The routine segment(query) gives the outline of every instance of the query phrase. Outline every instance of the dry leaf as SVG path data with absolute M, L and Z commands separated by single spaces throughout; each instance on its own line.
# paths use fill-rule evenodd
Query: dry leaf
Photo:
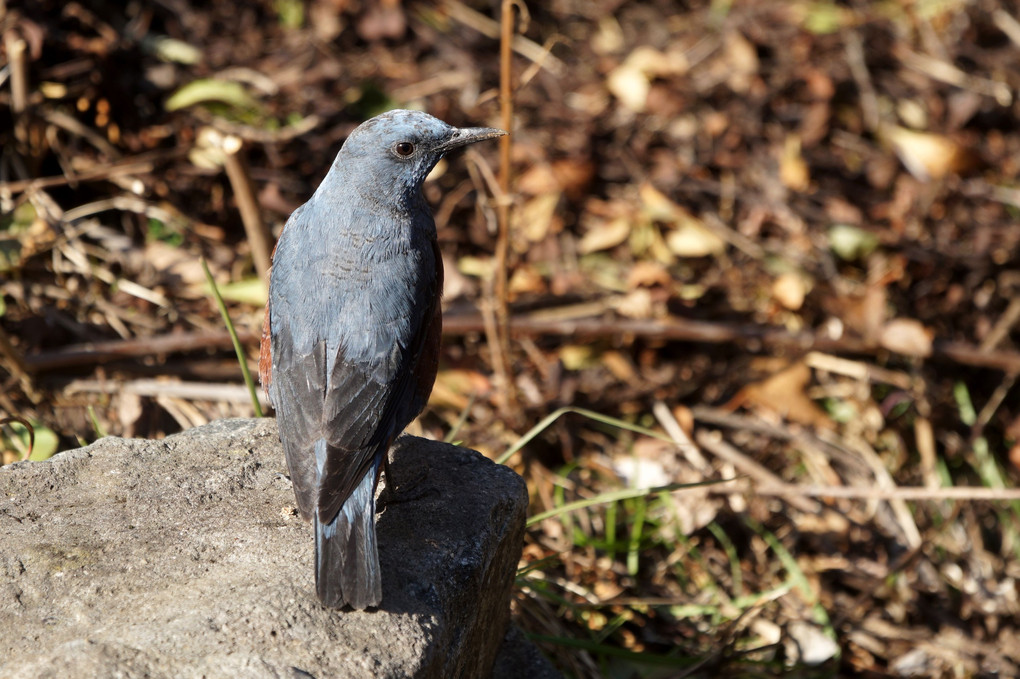
M 611 54 L 621 51 L 627 44 L 621 27 L 616 18 L 610 14 L 606 14 L 599 19 L 597 29 L 592 36 L 591 41 L 592 50 L 597 54 Z
M 459 369 L 439 370 L 429 401 L 430 407 L 448 407 L 460 410 L 466 408 L 472 396 L 483 396 L 491 392 L 492 385 L 489 379 L 483 374 L 476 371 Z
M 618 351 L 611 350 L 604 353 L 601 358 L 603 364 L 618 381 L 629 384 L 638 379 L 636 368 L 628 357 Z
M 745 92 L 749 89 L 753 79 L 759 71 L 759 62 L 756 47 L 738 32 L 734 31 L 727 34 L 724 48 L 725 60 L 729 70 L 728 85 L 734 92 L 741 93 Z
M 597 221 L 582 237 L 578 243 L 578 251 L 582 254 L 587 254 L 612 248 L 624 242 L 629 236 L 631 232 L 631 223 L 622 216 L 608 221 Z
M 645 216 L 652 221 L 665 223 L 673 228 L 665 234 L 665 243 L 671 253 L 681 257 L 697 257 L 720 254 L 725 251 L 726 244 L 724 240 L 705 226 L 703 222 L 672 201 L 646 182 L 638 188 Z
M 624 106 L 634 112 L 642 112 L 646 106 L 647 97 L 651 87 L 649 78 L 638 68 L 625 62 L 624 64 L 612 70 L 608 75 L 606 85 L 610 92 L 619 99 Z
M 528 241 L 533 243 L 542 241 L 552 231 L 557 231 L 551 228 L 554 222 L 555 212 L 561 196 L 559 190 L 539 195 L 527 201 L 514 213 L 513 226 L 515 233 L 522 233 Z
M 666 267 L 656 262 L 644 261 L 638 261 L 634 265 L 628 275 L 627 280 L 627 286 L 632 289 L 642 287 L 668 286 L 673 282 L 673 278 Z
M 654 221 L 672 222 L 676 220 L 679 212 L 683 212 L 682 208 L 656 189 L 651 184 L 646 182 L 641 185 L 638 190 L 644 212 L 648 218 Z
M 539 163 L 530 167 L 520 175 L 516 183 L 516 187 L 519 193 L 535 196 L 548 192 L 550 188 L 556 185 L 557 181 L 551 165 L 544 163 Z
M 624 593 L 625 589 L 620 585 L 614 582 L 611 582 L 605 579 L 599 579 L 592 585 L 592 590 L 597 597 L 602 601 L 608 601 Z
M 892 147 L 903 164 L 914 177 L 921 181 L 937 180 L 949 174 L 963 169 L 970 164 L 970 156 L 957 142 L 945 136 L 933 133 L 918 132 L 892 125 L 882 128 L 883 136 Z
M 653 316 L 654 308 L 651 291 L 646 288 L 639 288 L 614 299 L 613 306 L 618 313 L 624 317 L 640 319 L 649 318 Z
M 800 139 L 795 135 L 788 135 L 785 141 L 782 155 L 780 161 L 780 179 L 787 188 L 800 192 L 806 191 L 810 185 L 810 174 L 808 166 L 802 157 Z
M 681 257 L 699 257 L 722 254 L 726 247 L 725 241 L 706 227 L 701 221 L 692 217 L 680 223 L 674 230 L 667 233 L 665 237 L 667 246 L 671 252 Z
M 834 424 L 828 414 L 806 395 L 806 389 L 811 377 L 811 370 L 805 362 L 799 362 L 757 383 L 750 384 L 743 388 L 733 401 L 737 406 L 744 403 L 752 405 L 759 409 L 772 412 L 790 421 L 819 428 L 832 429 Z
M 116 404 L 116 412 L 118 421 L 121 426 L 126 437 L 133 437 L 136 430 L 135 426 L 143 414 L 143 406 L 141 397 L 138 394 L 125 390 L 119 393 Z
M 887 350 L 904 355 L 922 357 L 929 357 L 932 353 L 933 332 L 915 319 L 901 318 L 896 318 L 887 322 L 882 328 L 879 339 L 880 345 Z
M 564 345 L 559 350 L 559 357 L 564 367 L 568 370 L 580 370 L 593 365 L 595 356 L 595 351 L 593 347 L 589 345 Z
M 494 270 L 495 265 L 493 259 L 489 257 L 464 256 L 457 261 L 457 269 L 464 275 L 478 278 L 485 279 L 491 276 Z
M 680 404 L 671 409 L 674 417 L 684 433 L 690 437 L 693 435 L 695 421 L 693 413 L 687 406 Z
M 810 288 L 810 282 L 802 275 L 795 272 L 785 272 L 774 281 L 772 287 L 772 295 L 776 302 L 787 309 L 794 310 L 800 309 L 803 304 L 806 295 Z
M 366 10 L 357 24 L 356 30 L 361 38 L 369 42 L 385 39 L 398 39 L 402 37 L 406 30 L 407 21 L 404 9 L 397 3 L 368 3 Z
M 584 197 L 587 188 L 596 174 L 596 165 L 589 160 L 580 160 L 568 158 L 553 161 L 551 168 L 557 186 L 570 197 L 576 199 Z
M 870 343 L 876 340 L 880 333 L 883 324 L 888 314 L 888 292 L 885 287 L 879 284 L 871 284 L 867 289 L 856 310 L 858 314 L 859 323 L 852 323 L 861 333 L 863 338 Z
M 876 344 L 888 313 L 887 292 L 885 286 L 879 283 L 871 283 L 860 295 L 823 298 L 822 302 L 828 311 L 840 319 L 844 327 L 871 344 Z
M 635 48 L 627 58 L 625 63 L 635 68 L 650 77 L 664 77 L 682 75 L 687 72 L 689 65 L 687 58 L 683 50 L 675 49 L 663 52 L 645 45 Z
M 630 54 L 622 64 L 611 71 L 607 78 L 607 87 L 611 93 L 619 99 L 624 106 L 635 112 L 641 112 L 645 110 L 652 79 L 658 77 L 681 75 L 687 72 L 689 65 L 685 53 L 679 49 L 662 52 L 648 46 L 639 46 Z
M 514 271 L 508 283 L 508 289 L 512 297 L 523 293 L 536 294 L 542 294 L 548 291 L 545 279 L 533 265 L 521 264 Z
M 536 196 L 561 191 L 574 198 L 583 197 L 587 187 L 595 175 L 595 166 L 591 161 L 566 158 L 550 163 L 537 163 L 521 174 L 516 183 L 517 191 L 525 195 Z

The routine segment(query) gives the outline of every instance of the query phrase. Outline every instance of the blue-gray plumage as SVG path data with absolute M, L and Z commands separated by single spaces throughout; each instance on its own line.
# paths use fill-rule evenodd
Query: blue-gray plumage
M 492 128 L 456 128 L 422 112 L 394 110 L 368 120 L 350 133 L 318 190 L 289 218 L 274 252 L 260 360 L 260 375 L 275 411 L 300 514 L 314 522 L 317 594 L 326 606 L 360 609 L 379 605 L 382 595 L 374 522 L 376 486 L 391 442 L 425 406 L 436 376 L 441 328 L 440 299 L 443 275 L 434 221 L 420 189 L 427 175 L 447 151 L 506 133 Z

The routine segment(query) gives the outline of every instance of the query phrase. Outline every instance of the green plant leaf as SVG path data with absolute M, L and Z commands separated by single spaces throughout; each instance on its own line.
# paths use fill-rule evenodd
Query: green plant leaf
M 638 498 L 653 494 L 714 485 L 730 482 L 734 479 L 723 479 L 688 484 L 678 483 L 655 487 L 645 488 L 630 488 L 617 490 L 599 494 L 590 498 L 570 502 L 530 517 L 527 522 L 528 527 L 546 519 L 588 507 L 627 499 Z
M 35 461 L 42 461 L 50 458 L 57 452 L 59 445 L 59 437 L 54 431 L 36 420 L 29 421 L 32 429 L 17 421 L 5 421 L 6 428 L 0 434 L 0 443 L 18 451 L 23 455 L 31 449 L 31 454 L 28 459 Z
M 836 224 L 829 229 L 829 247 L 837 256 L 846 261 L 853 261 L 862 259 L 878 248 L 879 240 L 875 235 L 867 231 L 851 225 L 843 224 Z
M 201 258 L 201 265 L 208 283 L 211 289 L 221 315 L 230 335 L 245 383 L 248 388 L 256 417 L 264 417 L 258 397 L 256 386 L 248 368 L 246 356 L 225 304 L 204 258 Z
M 668 442 L 674 442 L 671 438 L 656 431 L 586 409 L 572 407 L 568 406 L 558 409 L 547 416 L 520 438 L 501 456 L 495 461 L 499 464 L 505 464 L 509 459 L 560 417 L 565 414 L 570 413 L 578 414 L 598 422 L 651 437 Z
M 239 82 L 210 79 L 202 79 L 194 81 L 183 86 L 167 99 L 165 105 L 166 111 L 173 111 L 200 103 L 211 102 L 218 102 L 244 109 L 256 108 L 258 104 L 255 100 Z
M 258 277 L 253 277 L 219 286 L 219 291 L 223 299 L 231 301 L 245 303 L 260 307 L 266 305 L 268 294 L 264 280 Z

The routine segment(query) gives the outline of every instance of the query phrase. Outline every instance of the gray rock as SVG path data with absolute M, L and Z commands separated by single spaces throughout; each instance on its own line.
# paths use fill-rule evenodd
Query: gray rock
M 471 450 L 404 436 L 391 453 L 396 489 L 383 491 L 377 521 L 385 598 L 379 611 L 348 612 L 322 608 L 314 593 L 312 528 L 298 517 L 273 420 L 227 420 L 157 441 L 108 438 L 41 463 L 16 463 L 0 471 L 0 677 L 488 677 L 508 631 L 510 593 L 522 546 L 527 494 L 522 479 Z M 515 648 L 503 651 L 500 658 L 533 657 L 518 633 Z

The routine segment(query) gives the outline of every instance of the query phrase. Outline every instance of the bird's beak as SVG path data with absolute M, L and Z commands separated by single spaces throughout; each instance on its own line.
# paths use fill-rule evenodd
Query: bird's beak
M 500 129 L 494 128 L 455 128 L 449 138 L 439 144 L 436 150 L 443 153 L 471 144 L 481 141 L 507 135 L 508 133 Z

